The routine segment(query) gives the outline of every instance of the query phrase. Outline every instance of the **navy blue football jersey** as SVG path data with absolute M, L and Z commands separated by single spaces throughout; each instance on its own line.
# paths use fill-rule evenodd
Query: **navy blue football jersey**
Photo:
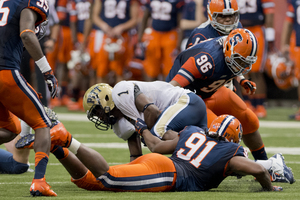
M 298 11 L 299 11 L 300 7 L 300 0 L 288 0 L 288 4 L 289 8 L 288 9 L 287 14 L 286 14 L 290 21 L 293 21 L 293 29 L 295 30 L 296 34 L 296 46 L 299 47 L 300 45 L 300 23 L 298 19 L 299 19 L 300 15 Z
M 0 4 L 2 12 L 2 17 L 0 21 L 0 70 L 7 69 L 20 69 L 20 65 L 23 49 L 23 45 L 22 41 L 20 37 L 20 31 L 19 24 L 21 11 L 26 8 L 29 8 L 35 11 L 39 15 L 36 25 L 37 25 L 46 19 L 48 15 L 49 10 L 48 1 L 46 0 L 9 0 L 7 1 L 1 1 L 1 4 Z
M 187 43 L 186 48 L 187 48 L 195 44 L 197 44 L 205 40 L 212 38 L 214 38 L 222 36 L 222 34 L 217 31 L 217 30 L 212 27 L 209 20 L 205 22 L 198 27 L 193 30 L 190 35 Z M 243 28 L 242 24 L 240 23 L 239 23 L 237 28 Z
M 170 157 L 175 166 L 177 174 L 175 189 L 177 191 L 205 191 L 218 186 L 227 176 L 226 171 L 226 167 L 230 159 L 235 156 L 240 156 L 247 157 L 247 153 L 243 147 L 238 144 L 230 142 L 217 140 L 206 136 L 202 128 L 194 126 L 188 126 L 179 133 L 179 140 L 175 150 L 171 157 Z
M 225 62 L 223 51 L 223 42 L 227 36 L 219 37 L 213 39 L 207 40 L 191 47 L 180 53 L 175 60 L 173 65 L 166 79 L 167 82 L 170 82 L 176 75 L 176 82 L 183 82 L 187 83 L 182 87 L 189 89 L 199 95 L 204 99 L 209 97 L 214 94 L 217 90 L 225 84 L 232 80 L 235 76 L 231 71 Z M 179 78 L 181 81 L 178 81 Z

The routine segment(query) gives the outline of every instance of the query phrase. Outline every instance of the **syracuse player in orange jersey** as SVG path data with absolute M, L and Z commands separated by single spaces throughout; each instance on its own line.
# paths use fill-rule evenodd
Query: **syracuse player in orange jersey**
M 299 18 L 300 16 L 298 11 L 300 7 L 299 6 L 298 2 L 294 0 L 288 0 L 288 10 L 286 14 L 286 18 L 284 22 L 282 35 L 281 36 L 281 51 L 283 54 L 286 60 L 288 61 L 292 60 L 294 62 L 295 70 L 294 74 L 298 80 L 299 82 L 300 78 L 300 55 L 299 57 L 300 49 L 300 25 Z M 300 109 L 294 114 L 289 116 L 290 119 L 294 119 L 298 121 L 300 121 Z M 298 86 L 298 101 L 300 101 L 300 83 Z
M 145 77 L 146 81 L 153 81 L 157 79 L 160 74 L 162 74 L 164 80 L 172 66 L 174 60 L 180 51 L 180 47 L 182 38 L 181 32 L 179 27 L 183 8 L 184 4 L 184 0 L 168 0 L 164 1 L 152 0 L 148 0 L 145 6 L 144 14 L 143 19 L 138 31 L 138 43 L 141 45 L 146 46 L 145 55 L 144 65 Z M 152 19 L 151 29 L 146 29 L 150 15 Z M 143 41 L 143 35 L 147 35 L 148 40 Z M 144 33 L 145 30 L 151 30 L 151 33 L 147 32 Z M 144 44 L 140 44 L 143 42 Z
M 208 115 L 208 127 L 217 115 L 226 114 L 230 114 L 239 119 L 243 126 L 244 130 L 243 140 L 245 144 L 251 151 L 255 159 L 266 160 L 267 156 L 262 139 L 258 131 L 259 125 L 259 121 L 256 115 L 248 108 L 241 98 L 236 95 L 233 91 L 225 87 L 224 84 L 228 83 L 234 78 L 239 75 L 248 73 L 251 69 L 252 64 L 256 61 L 257 42 L 255 37 L 249 30 L 243 29 L 234 29 L 226 36 L 204 41 L 191 47 L 184 51 L 177 57 L 171 70 L 166 80 L 175 86 L 180 86 L 194 91 L 201 96 L 207 106 L 207 110 L 211 110 Z
M 35 174 L 30 189 L 30 193 L 34 196 L 56 196 L 56 194 L 45 181 L 45 173 L 49 157 L 50 139 L 50 126 L 51 122 L 45 111 L 36 91 L 29 85 L 19 72 L 23 47 L 25 47 L 43 74 L 53 99 L 56 95 L 57 91 L 57 81 L 49 64 L 40 47 L 39 42 L 35 34 L 35 27 L 47 19 L 49 11 L 48 1 L 32 0 L 15 0 L 13 1 L 1 1 L 1 11 L 3 15 L 0 21 L 0 32 L 1 36 L 0 41 L 1 54 L 0 59 L 0 144 L 8 142 L 15 138 L 20 132 L 21 128 L 19 118 L 24 121 L 36 131 L 36 143 L 34 147 L 35 152 Z
M 250 96 L 244 95 L 244 98 L 246 102 L 250 100 L 252 104 L 247 104 L 251 107 L 258 117 L 263 118 L 267 116 L 266 110 L 264 106 L 264 102 L 266 97 L 266 84 L 263 73 L 266 61 L 267 54 L 268 50 L 270 52 L 274 51 L 275 31 L 273 27 L 273 22 L 275 6 L 274 0 L 247 0 L 245 1 L 238 1 L 240 12 L 240 20 L 244 28 L 249 29 L 255 35 L 258 40 L 258 50 L 257 55 L 258 59 L 256 63 L 253 65 L 252 69 L 249 73 L 249 78 L 258 86 L 255 94 Z
M 116 79 L 116 83 L 123 80 L 123 72 L 124 68 L 127 64 L 128 56 L 132 55 L 127 51 L 131 50 L 130 46 L 130 38 L 128 32 L 131 28 L 135 27 L 137 23 L 139 4 L 137 0 L 124 1 L 118 0 L 95 0 L 94 2 L 92 14 L 93 23 L 97 26 L 102 30 L 104 34 L 101 39 L 100 50 L 95 56 L 96 56 L 97 69 L 96 70 L 97 82 L 108 82 L 107 76 L 110 71 L 114 72 Z

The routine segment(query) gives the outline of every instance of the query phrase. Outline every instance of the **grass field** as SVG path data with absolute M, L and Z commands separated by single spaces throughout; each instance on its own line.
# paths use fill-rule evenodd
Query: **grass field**
M 278 152 L 283 152 L 287 165 L 293 169 L 296 180 L 295 184 L 281 183 L 273 184 L 281 186 L 285 189 L 281 192 L 260 192 L 260 185 L 250 176 L 239 179 L 232 177 L 226 178 L 217 189 L 213 189 L 206 192 L 179 192 L 157 193 L 132 193 L 96 192 L 92 192 L 77 188 L 70 180 L 70 176 L 54 156 L 50 155 L 49 161 L 46 174 L 47 181 L 58 195 L 55 199 L 73 200 L 82 199 L 184 199 L 228 199 L 232 200 L 251 199 L 270 199 L 274 200 L 279 199 L 300 199 L 300 187 L 299 183 L 300 171 L 300 122 L 289 121 L 287 116 L 295 112 L 295 108 L 270 108 L 266 119 L 261 120 L 260 132 L 264 141 L 269 157 Z M 125 163 L 129 162 L 129 154 L 126 143 L 117 137 L 112 131 L 102 132 L 97 130 L 92 122 L 88 122 L 81 113 L 74 112 L 71 116 L 80 116 L 85 119 L 81 121 L 71 121 L 64 117 L 62 121 L 67 129 L 70 131 L 75 138 L 101 153 L 110 165 Z M 29 192 L 29 188 L 34 174 L 30 171 L 20 175 L 10 175 L 0 174 L 0 200 L 11 199 L 24 199 L 31 198 Z M 54 108 L 59 116 L 68 111 L 63 108 Z M 30 156 L 30 163 L 34 164 L 34 153 L 32 152 Z M 148 149 L 144 148 L 143 153 L 149 153 Z M 41 199 L 48 199 L 51 197 L 38 197 Z M 108 142 L 112 145 L 110 147 L 106 146 Z M 2 144 L 0 148 L 5 148 Z

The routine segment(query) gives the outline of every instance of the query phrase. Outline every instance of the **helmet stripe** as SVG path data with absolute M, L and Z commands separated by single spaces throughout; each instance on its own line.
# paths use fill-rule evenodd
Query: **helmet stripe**
M 252 46 L 252 47 L 251 51 L 250 56 L 255 56 L 257 51 L 257 43 L 256 38 L 251 31 L 250 31 L 246 29 L 246 30 L 249 34 L 251 38 Z
M 231 0 L 222 0 L 224 1 L 224 5 L 225 9 L 229 9 L 232 8 L 231 5 Z
M 226 117 L 222 122 L 218 130 L 218 132 L 217 130 L 219 136 L 223 136 L 224 137 L 225 130 L 226 130 L 229 125 L 234 119 L 235 117 L 230 115 L 228 116 L 226 116 Z

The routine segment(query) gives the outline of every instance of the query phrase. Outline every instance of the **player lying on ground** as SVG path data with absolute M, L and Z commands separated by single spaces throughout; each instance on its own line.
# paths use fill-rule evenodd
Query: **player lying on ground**
M 52 132 L 52 144 L 51 151 L 60 161 L 65 167 L 72 177 L 72 181 L 79 187 L 89 190 L 135 191 L 169 191 L 173 190 L 180 191 L 202 191 L 216 187 L 229 175 L 245 175 L 250 174 L 254 176 L 262 186 L 264 190 L 281 190 L 282 188 L 271 185 L 271 181 L 268 169 L 272 173 L 279 173 L 283 177 L 294 181 L 292 173 L 290 169 L 286 167 L 282 155 L 278 153 L 266 161 L 261 161 L 254 162 L 245 157 L 247 155 L 243 147 L 237 144 L 240 140 L 242 135 L 239 121 L 232 116 L 225 115 L 217 118 L 211 127 L 207 137 L 202 129 L 194 126 L 190 126 L 180 132 L 178 137 L 173 140 L 163 141 L 152 135 L 143 121 L 139 119 L 136 127 L 138 132 L 142 134 L 149 148 L 156 152 L 165 153 L 174 153 L 170 158 L 156 153 L 152 153 L 142 156 L 129 164 L 119 165 L 109 167 L 107 163 L 99 153 L 81 144 L 68 133 L 60 122 L 52 128 L 57 130 Z M 19 147 L 26 145 L 28 147 L 32 146 L 32 141 L 24 139 L 18 143 Z M 182 173 L 189 174 L 188 178 L 183 178 Z M 56 145 L 62 145 L 68 147 L 71 152 L 67 149 Z M 287 168 L 289 170 L 290 175 L 285 177 Z M 223 129 L 225 123 L 228 127 Z M 193 173 L 197 174 L 197 179 Z M 223 175 L 224 170 L 227 172 Z M 72 141 L 69 146 L 70 139 Z M 226 140 L 224 137 L 226 133 Z

